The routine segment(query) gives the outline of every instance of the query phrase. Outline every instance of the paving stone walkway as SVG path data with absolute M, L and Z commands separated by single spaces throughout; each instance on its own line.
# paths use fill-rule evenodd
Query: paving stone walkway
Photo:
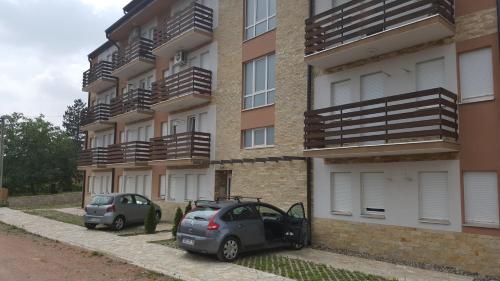
M 183 251 L 160 245 L 147 243 L 149 241 L 167 239 L 171 237 L 169 233 L 161 233 L 153 236 L 141 235 L 122 237 L 109 232 L 99 231 L 90 231 L 82 227 L 43 218 L 7 208 L 0 208 L 0 221 L 24 229 L 29 232 L 90 250 L 97 251 L 122 259 L 132 264 L 167 275 L 188 281 L 193 280 L 222 280 L 240 281 L 253 280 L 265 281 L 270 280 L 291 280 L 285 278 L 229 263 L 221 263 L 212 258 L 187 254 Z M 349 256 L 311 249 L 304 249 L 300 251 L 281 251 L 276 254 L 318 263 L 329 265 L 335 268 L 361 272 L 404 281 L 472 281 L 472 277 L 444 273 Z
M 0 221 L 23 229 L 27 231 L 44 237 L 105 254 L 119 258 L 129 263 L 173 277 L 188 281 L 236 281 L 252 281 L 291 280 L 282 277 L 230 263 L 221 263 L 212 258 L 187 254 L 183 251 L 163 246 L 145 242 L 143 236 L 120 237 L 111 233 L 100 231 L 90 231 L 85 228 L 40 217 L 7 208 L 0 208 Z

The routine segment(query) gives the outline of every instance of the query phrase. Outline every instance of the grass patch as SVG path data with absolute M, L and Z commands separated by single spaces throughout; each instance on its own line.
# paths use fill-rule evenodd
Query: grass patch
M 78 203 L 71 203 L 69 204 L 61 204 L 53 205 L 55 204 L 49 205 L 30 206 L 18 207 L 11 207 L 11 209 L 24 211 L 27 210 L 49 209 L 53 209 L 70 208 L 80 208 L 82 204 Z
M 149 243 L 162 245 L 165 246 L 172 247 L 170 248 L 180 249 L 180 248 L 177 243 L 176 240 L 172 239 L 168 239 L 166 240 L 150 241 Z
M 28 214 L 35 215 L 54 220 L 62 222 L 80 226 L 83 226 L 83 219 L 81 216 L 69 214 L 54 210 L 48 209 L 35 209 L 31 210 L 24 210 L 24 212 Z
M 303 281 L 315 280 L 316 281 L 327 281 L 331 280 L 340 281 L 390 281 L 382 277 L 366 274 L 359 272 L 354 272 L 341 269 L 336 269 L 330 266 L 301 260 L 278 255 L 270 255 L 262 255 L 241 257 L 234 263 L 247 267 L 296 280 Z

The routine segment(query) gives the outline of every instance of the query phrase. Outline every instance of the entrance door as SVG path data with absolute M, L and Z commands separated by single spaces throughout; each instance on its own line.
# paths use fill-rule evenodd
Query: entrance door
M 215 172 L 215 199 L 222 198 L 229 198 L 231 195 L 231 183 L 232 171 L 224 170 L 219 170 Z

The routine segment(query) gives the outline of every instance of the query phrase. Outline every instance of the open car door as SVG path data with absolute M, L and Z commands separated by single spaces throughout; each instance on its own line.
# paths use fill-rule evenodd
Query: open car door
M 287 215 L 287 225 L 285 235 L 285 239 L 289 242 L 291 242 L 294 247 L 298 249 L 302 248 L 303 246 L 307 244 L 308 224 L 303 203 L 296 203 L 288 210 Z

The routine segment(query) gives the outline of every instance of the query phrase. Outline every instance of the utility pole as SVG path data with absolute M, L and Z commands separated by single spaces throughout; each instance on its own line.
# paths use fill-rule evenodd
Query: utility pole
M 3 116 L 0 116 L 0 188 L 4 187 L 3 186 L 3 174 L 4 146 L 5 125 L 5 120 Z

